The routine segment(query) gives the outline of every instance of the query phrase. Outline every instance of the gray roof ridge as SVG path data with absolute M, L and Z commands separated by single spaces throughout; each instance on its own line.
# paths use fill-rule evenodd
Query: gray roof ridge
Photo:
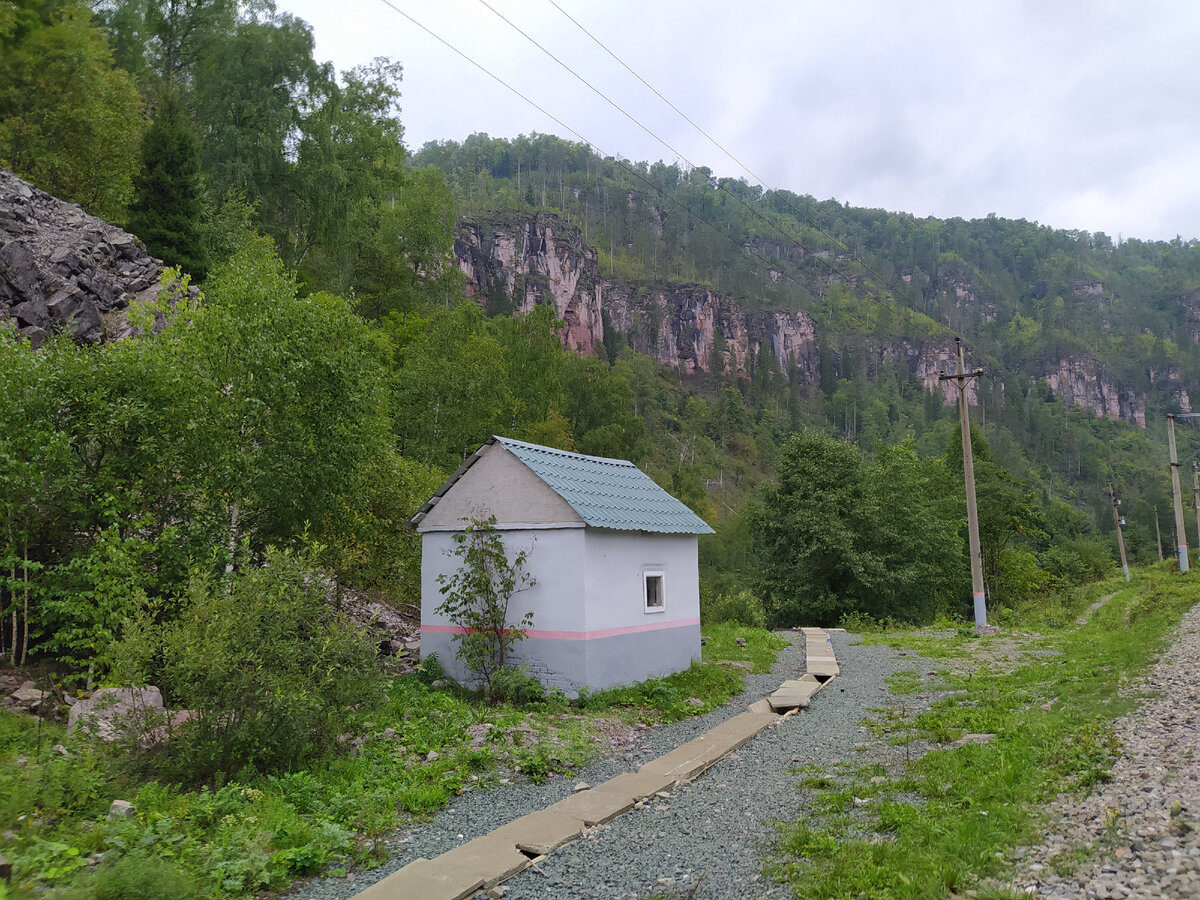
M 629 460 L 589 455 L 532 443 L 498 435 L 493 435 L 493 439 L 503 445 L 515 445 L 528 449 L 555 455 L 559 455 L 596 462 L 640 469 L 636 464 Z

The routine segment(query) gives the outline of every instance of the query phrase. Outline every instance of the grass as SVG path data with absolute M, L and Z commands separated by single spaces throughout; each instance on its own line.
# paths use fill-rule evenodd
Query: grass
M 537 780 L 573 773 L 604 745 L 601 726 L 613 721 L 673 721 L 718 707 L 741 689 L 741 672 L 767 670 L 784 641 L 766 631 L 723 624 L 704 631 L 711 638 L 700 660 L 686 671 L 626 688 L 592 693 L 573 705 L 554 695 L 534 704 L 489 706 L 453 689 L 435 690 L 413 675 L 395 679 L 362 740 L 348 741 L 316 766 L 283 775 L 241 774 L 235 782 L 192 791 L 127 777 L 117 748 L 89 745 L 54 725 L 7 713 L 0 711 L 0 820 L 11 833 L 0 834 L 0 851 L 14 863 L 14 883 L 0 897 L 136 897 L 140 900 L 173 897 L 245 897 L 286 888 L 294 879 L 372 866 L 383 857 L 382 836 L 399 825 L 422 820 L 462 793 L 485 788 L 508 776 Z M 106 815 L 113 799 L 132 800 L 136 815 L 109 822 Z
M 1070 598 L 1056 598 L 1049 612 L 1017 617 L 999 637 L 978 637 L 969 629 L 953 627 L 868 636 L 940 662 L 935 689 L 953 691 L 922 712 L 905 711 L 905 696 L 919 689 L 916 672 L 899 672 L 890 680 L 898 701 L 870 724 L 881 742 L 918 744 L 932 749 L 914 754 L 899 777 L 884 779 L 878 766 L 864 766 L 825 780 L 810 774 L 800 789 L 809 791 L 810 818 L 781 828 L 777 859 L 770 869 L 802 898 L 941 898 L 971 890 L 982 896 L 1003 896 L 986 881 L 1007 871 L 1010 848 L 1039 840 L 1038 807 L 1063 791 L 1087 792 L 1107 779 L 1120 748 L 1113 725 L 1138 699 L 1125 688 L 1156 661 L 1180 615 L 1200 598 L 1200 587 L 1163 569 L 1122 581 L 1093 586 Z M 1082 629 L 1073 624 L 1080 611 L 1108 592 L 1115 595 Z M 996 735 L 985 743 L 951 743 L 967 733 Z M 1013 633 L 1036 623 L 1041 634 Z
M 646 722 L 670 722 L 705 713 L 725 703 L 742 690 L 741 672 L 768 672 L 776 655 L 788 642 L 765 630 L 729 623 L 705 626 L 704 631 L 709 640 L 703 648 L 701 661 L 694 661 L 689 669 L 667 677 L 651 679 L 631 686 L 591 692 L 581 697 L 580 706 L 592 710 L 619 708 L 629 709 Z

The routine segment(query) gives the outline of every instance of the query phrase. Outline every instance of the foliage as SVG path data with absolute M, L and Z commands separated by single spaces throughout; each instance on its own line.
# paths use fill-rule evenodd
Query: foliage
M 907 447 L 883 447 L 875 460 L 865 464 L 860 452 L 849 444 L 813 429 L 792 437 L 780 452 L 778 481 L 766 486 L 750 517 L 760 564 L 758 581 L 772 624 L 831 624 L 847 612 L 856 611 L 917 621 L 929 618 L 946 599 L 944 592 L 955 583 L 955 555 L 960 546 L 947 520 L 944 501 L 951 491 L 936 461 L 922 461 Z
M 266 773 L 289 771 L 329 752 L 336 739 L 379 705 L 383 690 L 382 672 L 372 642 L 332 608 L 329 585 L 318 573 L 311 558 L 269 548 L 262 564 L 221 580 L 204 572 L 192 576 L 184 608 L 176 619 L 161 624 L 146 614 L 130 627 L 114 655 L 122 664 L 117 676 L 130 681 L 152 680 L 163 687 L 173 707 L 193 710 L 195 715 L 167 745 L 165 769 L 179 779 L 196 782 L 230 777 L 248 768 Z
M 450 553 L 462 561 L 459 569 L 452 574 L 438 575 L 439 591 L 443 598 L 436 611 L 459 627 L 453 638 L 458 645 L 457 655 L 472 674 L 482 680 L 485 693 L 492 702 L 498 701 L 510 686 L 502 675 L 506 666 L 506 659 L 534 622 L 532 612 L 527 612 L 516 622 L 510 621 L 509 609 L 513 596 L 536 585 L 536 579 L 526 571 L 527 552 L 521 549 L 510 559 L 502 537 L 496 528 L 494 516 L 485 520 L 473 518 L 462 531 L 454 534 L 455 547 Z
M 743 589 L 734 593 L 720 594 L 710 599 L 701 599 L 701 619 L 705 625 L 725 623 L 734 623 L 757 628 L 766 628 L 766 613 L 762 600 L 751 591 Z
M 54 195 L 79 203 L 91 214 L 121 222 L 132 193 L 131 179 L 138 166 L 137 151 L 144 125 L 137 88 L 127 73 L 113 67 L 113 58 L 103 31 L 94 23 L 89 5 L 81 0 L 47 3 L 36 0 L 16 0 L 0 13 L 0 164 Z
M 142 848 L 136 848 L 113 861 L 102 863 L 96 870 L 70 887 L 50 894 L 57 900 L 71 900 L 76 897 L 97 900 L 170 900 L 174 898 L 200 898 L 202 894 L 199 887 L 192 878 L 175 864 Z
M 91 896 L 96 884 L 177 884 L 184 896 L 190 883 L 235 899 L 283 889 L 299 878 L 333 871 L 358 870 L 378 864 L 381 839 L 399 824 L 416 822 L 464 793 L 492 786 L 514 768 L 531 779 L 573 771 L 596 752 L 598 731 L 590 722 L 606 727 L 625 714 L 621 708 L 593 701 L 568 713 L 562 700 L 547 696 L 522 705 L 482 706 L 457 691 L 433 690 L 415 676 L 391 679 L 384 700 L 356 732 L 353 752 L 327 755 L 305 768 L 272 776 L 246 769 L 226 784 L 191 789 L 157 781 L 132 782 L 125 762 L 46 721 L 37 753 L 38 725 L 27 718 L 0 711 L 0 818 L 23 823 L 4 850 L 15 866 L 14 889 L 20 896 L 56 884 L 64 897 Z M 719 705 L 739 689 L 736 673 L 708 663 L 703 680 L 683 672 L 641 698 L 669 708 L 671 718 L 695 715 Z M 705 654 L 716 645 L 738 660 L 760 659 L 768 667 L 778 640 L 764 632 L 719 627 Z M 132 799 L 136 814 L 110 823 L 105 817 L 112 798 Z M 93 853 L 105 854 L 98 872 L 87 867 L 86 860 Z M 49 752 L 51 743 L 64 743 L 70 756 Z M 25 766 L 12 763 L 17 755 L 28 757 Z M 172 741 L 186 741 L 186 734 L 177 732 Z M 746 647 L 736 647 L 737 636 L 746 639 Z M 643 707 L 640 716 L 656 715 Z
M 134 200 L 130 207 L 129 230 L 141 238 L 149 252 L 169 266 L 178 267 L 198 281 L 204 280 L 208 267 L 202 233 L 203 199 L 199 165 L 199 143 L 176 98 L 168 96 L 161 103 L 152 123 L 141 141 L 141 170 L 134 178 Z

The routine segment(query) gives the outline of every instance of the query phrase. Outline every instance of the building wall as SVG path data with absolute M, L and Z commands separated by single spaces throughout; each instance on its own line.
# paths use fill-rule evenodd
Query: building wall
M 588 529 L 586 535 L 587 560 L 584 585 L 587 596 L 587 683 L 595 688 L 628 684 L 686 669 L 700 655 L 698 547 L 697 536 Z M 666 601 L 661 612 L 646 612 L 643 577 L 646 570 L 663 573 Z
M 514 595 L 509 606 L 509 621 L 518 622 L 527 611 L 533 611 L 534 630 L 553 633 L 582 634 L 586 629 L 582 599 L 584 588 L 583 567 L 580 563 L 585 553 L 583 528 L 513 529 L 500 532 L 510 559 L 523 549 L 527 554 L 526 568 L 537 580 L 536 586 Z M 458 645 L 453 639 L 453 624 L 435 611 L 442 601 L 438 576 L 455 573 L 461 565 L 459 557 L 451 555 L 455 545 L 452 531 L 430 531 L 422 535 L 421 620 L 421 656 L 423 660 L 434 651 L 449 675 L 457 681 L 468 682 L 471 676 L 456 657 Z M 559 654 L 548 654 L 554 667 L 563 667 L 559 673 L 546 672 L 545 684 L 579 684 L 585 661 L 568 657 L 559 661 Z M 531 638 L 517 643 L 517 652 L 526 657 Z
M 527 569 L 537 579 L 537 585 L 512 597 L 509 622 L 518 622 L 527 610 L 533 612 L 533 626 L 526 639 L 517 643 L 511 658 L 513 665 L 528 665 L 538 679 L 573 696 L 584 686 L 598 689 L 636 682 L 686 669 L 700 654 L 697 536 L 605 530 L 575 526 L 522 528 L 510 525 L 500 531 L 510 557 L 523 549 L 527 554 Z M 463 500 L 447 503 L 462 487 L 469 496 L 480 496 L 479 488 L 466 483 L 466 475 L 422 523 L 422 659 L 435 651 L 450 677 L 469 683 L 470 674 L 457 658 L 456 626 L 435 611 L 442 601 L 438 576 L 451 574 L 460 568 L 452 531 L 425 529 L 434 512 L 451 513 L 466 507 Z M 661 611 L 646 611 L 643 579 L 645 571 L 662 572 L 666 601 Z M 504 518 L 525 516 L 522 511 Z M 467 474 L 485 462 L 482 458 Z
M 571 523 L 582 526 L 583 520 L 560 495 L 549 487 L 509 451 L 498 443 L 484 447 L 481 456 L 426 515 L 417 530 L 423 533 L 432 530 L 461 530 L 465 519 L 483 519 L 494 515 L 498 526 L 518 527 L 522 525 Z

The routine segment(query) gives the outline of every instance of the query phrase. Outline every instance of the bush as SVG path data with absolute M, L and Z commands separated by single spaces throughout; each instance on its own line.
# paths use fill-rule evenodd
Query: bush
M 144 849 L 136 848 L 114 860 L 102 863 L 96 870 L 69 887 L 55 891 L 50 896 L 56 900 L 72 900 L 86 898 L 93 900 L 183 900 L 202 896 L 194 879 L 176 865 L 155 855 Z
M 766 628 L 766 615 L 763 601 L 749 590 L 741 590 L 734 594 L 718 594 L 714 598 L 701 602 L 701 619 L 705 625 L 725 623 L 735 623 L 751 627 Z
M 336 737 L 382 701 L 384 678 L 374 644 L 329 604 L 327 583 L 314 567 L 310 556 L 269 549 L 263 564 L 229 579 L 195 574 L 189 584 L 184 612 L 177 620 L 159 625 L 143 619 L 130 627 L 119 651 L 129 673 L 157 678 L 172 705 L 193 710 L 196 715 L 165 747 L 168 764 L 183 781 L 198 781 L 254 769 L 264 773 L 289 770 L 336 747 Z

